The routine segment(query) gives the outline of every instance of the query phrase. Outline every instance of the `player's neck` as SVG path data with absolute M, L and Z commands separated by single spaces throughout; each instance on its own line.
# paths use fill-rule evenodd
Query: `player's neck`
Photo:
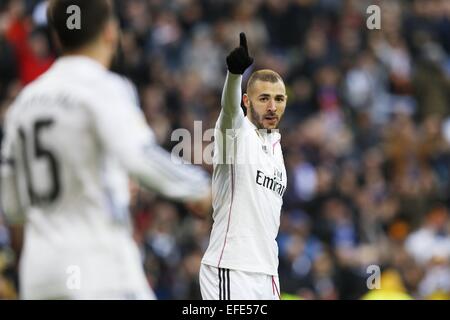
M 252 121 L 251 117 L 250 117 L 247 115 L 246 117 L 248 121 L 252 124 L 255 129 L 256 130 L 264 136 L 279 132 L 279 130 L 278 128 L 272 129 L 268 129 L 260 126 L 256 123 Z
M 110 67 L 111 61 L 111 56 L 107 51 L 106 49 L 100 48 L 96 46 L 88 46 L 81 49 L 76 50 L 66 53 L 65 56 L 83 56 L 91 59 L 97 62 L 103 66 L 108 69 Z

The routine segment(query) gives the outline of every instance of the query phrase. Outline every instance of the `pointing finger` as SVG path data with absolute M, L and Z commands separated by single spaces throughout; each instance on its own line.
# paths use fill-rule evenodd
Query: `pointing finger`
M 240 35 L 240 46 L 244 48 L 246 52 L 248 52 L 247 41 L 245 33 L 241 32 Z

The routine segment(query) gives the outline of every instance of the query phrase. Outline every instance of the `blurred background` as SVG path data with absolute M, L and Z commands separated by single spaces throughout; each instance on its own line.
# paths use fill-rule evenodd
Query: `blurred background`
M 289 184 L 284 200 L 279 237 L 281 290 L 285 299 L 381 299 L 391 297 L 402 299 L 450 299 L 450 20 L 450 0 L 245 0 L 123 0 L 115 2 L 123 29 L 121 71 L 133 80 L 139 90 L 142 108 L 160 143 L 169 150 L 175 145 L 170 138 L 172 131 L 178 128 L 193 130 L 194 120 L 203 120 L 203 130 L 213 128 L 220 110 L 220 95 L 226 72 L 225 56 L 238 44 L 238 32 L 246 31 L 251 55 L 256 59 L 252 70 L 269 68 L 279 72 L 286 81 L 289 100 L 282 128 L 284 152 Z M 148 280 L 159 299 L 200 299 L 198 272 L 202 256 L 208 244 L 211 220 L 195 217 L 183 207 L 133 186 L 132 211 L 135 223 L 135 239 L 139 243 Z M 45 16 L 45 0 L 0 0 L 0 120 L 21 88 L 32 81 L 50 67 L 57 55 L 48 35 Z M 7 227 L 0 213 L 0 299 L 17 299 L 17 275 Z M 366 9 L 371 3 L 381 6 L 381 30 L 368 30 Z M 378 265 L 382 270 L 381 290 L 368 290 L 369 265 Z

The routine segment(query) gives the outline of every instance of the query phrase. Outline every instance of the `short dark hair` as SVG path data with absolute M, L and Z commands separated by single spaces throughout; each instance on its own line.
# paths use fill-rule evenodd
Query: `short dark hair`
M 88 44 L 96 38 L 101 32 L 108 21 L 114 17 L 114 11 L 112 1 L 108 0 L 50 0 L 47 11 L 48 24 L 55 33 L 64 51 L 76 50 Z M 77 29 L 72 29 L 68 27 L 67 23 L 70 16 L 68 12 L 68 8 L 75 5 L 79 7 L 81 15 L 81 28 Z
M 276 72 L 272 70 L 266 69 L 262 70 L 259 70 L 253 73 L 250 77 L 247 83 L 247 92 L 249 92 L 250 88 L 251 88 L 257 80 L 262 81 L 274 83 L 279 82 L 279 81 L 284 84 L 284 82 L 280 75 Z

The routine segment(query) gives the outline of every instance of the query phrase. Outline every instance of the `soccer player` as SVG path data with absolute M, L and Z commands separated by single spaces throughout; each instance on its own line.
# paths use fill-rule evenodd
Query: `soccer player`
M 205 211 L 209 206 L 210 181 L 205 171 L 193 166 L 172 164 L 170 155 L 156 144 L 154 136 L 144 119 L 131 84 L 108 70 L 118 45 L 119 29 L 113 13 L 112 1 L 106 0 L 51 0 L 48 9 L 48 20 L 63 50 L 63 54 L 48 72 L 23 90 L 8 112 L 6 119 L 6 135 L 2 149 L 2 182 L 1 199 L 4 212 L 18 234 L 24 224 L 24 241 L 19 270 L 20 293 L 22 299 L 154 299 L 155 295 L 149 286 L 144 273 L 138 248 L 132 237 L 132 228 L 128 211 L 129 199 L 129 175 L 146 187 L 174 200 L 187 201 L 190 207 Z M 81 17 L 80 29 L 67 28 L 67 19 L 73 5 L 79 6 Z
M 266 300 L 279 299 L 278 260 L 278 249 L 276 239 L 279 227 L 282 198 L 286 188 L 286 172 L 280 142 L 281 137 L 277 129 L 286 107 L 287 97 L 284 82 L 276 72 L 269 70 L 260 70 L 252 74 L 248 81 L 246 94 L 241 95 L 242 74 L 253 63 L 253 59 L 249 56 L 245 34 L 240 33 L 240 46 L 231 52 L 227 59 L 228 71 L 222 97 L 222 109 L 216 125 L 215 138 L 213 184 L 213 225 L 208 248 L 203 258 L 200 270 L 200 284 L 202 297 L 209 300 L 228 299 L 239 299 Z M 245 117 L 241 107 L 241 96 L 247 112 Z

